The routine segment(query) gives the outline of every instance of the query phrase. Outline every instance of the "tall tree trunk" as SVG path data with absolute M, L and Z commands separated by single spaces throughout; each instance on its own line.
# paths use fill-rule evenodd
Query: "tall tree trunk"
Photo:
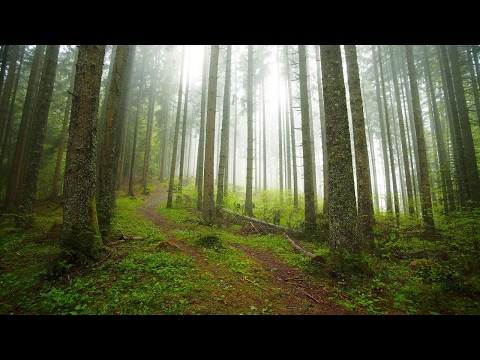
M 48 45 L 46 51 L 45 59 L 41 78 L 39 86 L 39 92 L 34 114 L 33 125 L 28 139 L 29 145 L 27 150 L 26 163 L 26 181 L 22 185 L 23 189 L 20 210 L 17 217 L 16 227 L 32 227 L 35 223 L 34 210 L 37 188 L 37 184 L 43 150 L 43 145 L 46 133 L 49 111 L 53 93 L 60 45 Z
M 0 191 L 3 193 L 4 188 L 6 184 L 8 178 L 6 173 L 10 173 L 10 169 L 11 157 L 6 153 L 10 153 L 12 138 L 11 134 L 13 125 L 13 116 L 15 108 L 15 103 L 22 66 L 24 58 L 25 46 L 21 46 L 21 53 L 19 56 L 19 61 L 18 70 L 16 70 L 15 84 L 13 90 L 9 108 L 7 121 L 5 131 L 5 136 L 3 140 L 3 143 L 0 154 Z M 4 166 L 4 159 L 6 159 L 6 163 Z
M 305 217 L 305 232 L 309 234 L 313 233 L 316 227 L 316 218 L 315 203 L 314 199 L 315 195 L 313 179 L 314 165 L 312 162 L 312 148 L 310 144 L 310 136 L 311 132 L 310 128 L 309 103 L 307 77 L 307 68 L 306 49 L 305 45 L 298 45 L 299 59 L 300 100 L 301 104 L 301 119 L 303 160 L 304 174 L 304 199 L 305 207 L 304 211 Z
M 101 252 L 102 242 L 97 218 L 95 194 L 96 176 L 96 148 L 95 148 L 100 88 L 105 50 L 105 45 L 80 45 L 79 47 L 69 129 L 69 139 L 67 147 L 65 174 L 65 197 L 61 241 L 62 254 L 72 263 L 90 258 L 97 258 Z
M 229 141 L 230 111 L 230 98 L 231 76 L 231 67 L 232 45 L 227 45 L 226 73 L 225 80 L 223 102 L 223 110 L 221 134 L 221 143 L 219 164 L 218 168 L 217 187 L 217 195 L 216 204 L 217 208 L 223 208 L 223 199 L 226 194 L 224 190 L 225 184 L 229 181 L 225 174 L 227 166 Z
M 22 167 L 25 161 L 25 155 L 27 144 L 27 139 L 31 126 L 35 103 L 41 71 L 43 56 L 46 46 L 44 45 L 36 45 L 30 73 L 23 108 L 19 131 L 17 138 L 10 176 L 4 206 L 4 211 L 8 212 L 12 211 L 17 212 L 20 201 L 22 188 L 18 185 L 22 183 L 21 178 Z
M 253 45 L 248 45 L 247 82 L 247 158 L 246 181 L 246 192 L 244 212 L 249 216 L 253 216 L 252 198 L 253 176 L 253 100 L 254 74 Z
M 417 82 L 412 45 L 405 45 L 407 60 L 408 73 L 409 75 L 412 100 L 413 114 L 413 118 L 415 126 L 415 132 L 417 143 L 419 157 L 420 179 L 419 186 L 420 192 L 422 216 L 425 226 L 425 230 L 430 233 L 435 232 L 429 180 L 428 175 L 428 164 L 426 150 L 423 124 Z
M 215 151 L 214 147 L 215 133 L 215 119 L 216 107 L 217 85 L 218 64 L 219 50 L 219 45 L 212 45 L 211 48 L 209 74 L 206 123 L 205 153 L 204 172 L 204 192 L 202 212 L 202 219 L 206 225 L 212 225 L 215 221 L 214 194 L 214 161 Z
M 393 46 L 389 45 L 390 60 L 392 73 L 392 79 L 394 87 L 395 96 L 397 108 L 397 113 L 399 124 L 402 152 L 403 161 L 407 194 L 408 212 L 409 215 L 413 215 L 414 211 L 414 197 L 413 193 L 409 163 L 406 135 L 406 133 L 401 104 L 400 93 L 398 83 L 397 71 L 394 56 Z
M 128 195 L 133 197 L 135 196 L 134 187 L 135 162 L 136 158 L 137 141 L 138 135 L 139 120 L 139 116 L 141 109 L 141 104 L 143 96 L 144 80 L 145 78 L 144 73 L 146 58 L 145 54 L 143 54 L 141 71 L 140 72 L 140 81 L 137 101 L 137 105 L 135 119 L 135 126 L 134 130 L 132 150 L 131 157 L 129 179 L 129 184 Z
M 189 88 L 190 66 L 188 65 L 187 75 L 186 82 L 185 96 L 184 109 L 182 127 L 182 136 L 180 150 L 179 178 L 179 191 L 182 191 L 184 178 L 184 168 L 185 150 L 186 144 L 187 124 L 188 104 Z M 190 61 L 191 56 L 188 60 Z
M 131 96 L 131 89 L 133 69 L 135 57 L 136 45 L 129 45 L 129 53 L 125 73 L 122 94 L 122 98 L 120 102 L 119 117 L 119 126 L 116 131 L 115 154 L 115 166 L 114 166 L 116 177 L 116 189 L 120 191 L 124 176 L 124 172 L 126 152 L 127 127 Z
M 153 130 L 153 121 L 155 104 L 156 86 L 157 79 L 158 75 L 159 60 L 160 56 L 158 46 L 154 50 L 153 57 L 154 65 L 152 71 L 152 79 L 150 83 L 149 102 L 148 106 L 147 119 L 147 126 L 143 167 L 142 174 L 142 194 L 148 194 L 149 168 L 150 164 L 151 142 Z
M 315 45 L 316 57 L 317 83 L 319 98 L 319 107 L 320 121 L 322 145 L 323 171 L 323 182 L 324 194 L 323 207 L 322 211 L 324 216 L 328 217 L 328 175 L 328 166 L 326 144 L 325 110 L 324 107 L 323 90 L 321 73 L 320 64 L 320 60 L 319 45 Z
M 448 45 L 448 52 L 451 64 L 451 68 L 454 90 L 458 108 L 458 116 L 460 123 L 461 137 L 463 141 L 465 160 L 467 200 L 471 201 L 471 205 L 476 208 L 480 207 L 480 179 L 477 162 L 475 149 L 470 122 L 469 114 L 465 97 L 465 91 L 463 87 L 463 81 L 460 66 L 459 54 L 457 45 Z
M 109 89 L 107 95 L 106 109 L 104 119 L 104 125 L 98 164 L 99 164 L 97 179 L 97 210 L 99 227 L 102 233 L 110 230 L 115 208 L 116 194 L 116 187 L 114 166 L 115 162 L 115 134 L 119 119 L 120 101 L 122 97 L 122 91 L 127 63 L 130 49 L 128 45 L 118 45 L 116 51 L 111 80 Z
M 432 105 L 433 117 L 432 129 L 436 138 L 434 142 L 438 150 L 439 163 L 444 206 L 444 212 L 447 213 L 455 211 L 455 205 L 453 185 L 450 174 L 450 160 L 447 154 L 445 147 L 443 131 L 440 121 L 440 117 L 435 94 L 435 89 L 432 78 L 427 50 L 427 46 L 423 45 L 425 71 L 427 83 Z
M 75 78 L 77 58 L 78 56 L 78 49 L 77 47 L 70 77 L 70 82 L 64 114 L 62 128 L 56 162 L 55 173 L 54 173 L 51 196 L 52 199 L 56 198 L 59 194 L 59 190 L 60 174 L 62 169 L 63 157 L 67 134 L 71 108 L 73 90 Z
M 284 162 L 282 154 L 282 128 L 281 109 L 281 105 L 280 86 L 278 86 L 277 93 L 278 94 L 277 98 L 278 106 L 278 128 L 279 160 L 279 182 L 280 190 L 279 188 L 280 198 L 280 202 L 283 202 L 283 186 L 284 188 L 283 179 L 283 162 Z M 279 57 L 280 47 L 281 46 L 277 45 L 277 51 L 276 53 L 277 63 L 280 64 Z M 276 68 L 278 69 L 277 74 L 279 81 L 280 79 L 280 65 Z
M 12 90 L 14 83 L 16 71 L 16 67 L 19 54 L 20 46 L 18 45 L 13 45 L 12 47 L 8 69 L 9 69 L 5 83 L 5 86 L 1 95 L 0 102 L 0 144 L 3 142 L 8 115 L 8 111 L 9 107 Z
M 361 94 L 360 81 L 356 49 L 356 45 L 344 45 L 348 78 L 348 82 L 354 139 L 355 159 L 357 179 L 358 209 L 359 224 L 362 235 L 362 244 L 367 247 L 372 247 L 374 243 L 373 232 L 374 220 L 374 216 L 369 163 L 367 143 L 365 128 L 365 122 L 363 110 L 363 103 Z
M 444 91 L 444 95 L 447 100 L 446 105 L 448 105 L 450 111 L 446 112 L 449 114 L 451 139 L 454 156 L 455 179 L 457 184 L 460 207 L 462 209 L 466 207 L 467 203 L 467 191 L 466 178 L 465 161 L 463 141 L 461 135 L 460 122 L 458 116 L 457 105 L 454 92 L 452 77 L 448 60 L 447 47 L 444 45 L 437 46 L 438 56 L 441 60 L 441 64 L 443 68 L 444 79 L 445 86 Z
M 397 226 L 400 222 L 399 218 L 400 214 L 398 191 L 395 169 L 394 153 L 393 150 L 392 141 L 391 126 L 390 128 L 391 121 L 389 117 L 387 101 L 387 97 L 385 87 L 385 81 L 383 73 L 383 66 L 382 53 L 381 49 L 379 45 L 377 45 L 378 53 L 378 61 L 380 76 L 380 81 L 382 89 L 383 100 L 385 113 L 386 142 L 388 148 L 389 160 L 389 164 L 390 168 L 393 191 L 394 210 L 396 219 Z
M 173 197 L 174 185 L 176 162 L 177 152 L 179 132 L 180 122 L 181 109 L 182 105 L 183 81 L 185 53 L 185 44 L 182 47 L 182 56 L 180 77 L 178 97 L 177 102 L 176 117 L 174 138 L 172 156 L 171 162 L 169 183 L 168 192 L 167 203 L 166 208 L 172 208 L 173 204 Z
M 389 166 L 389 161 L 387 147 L 388 149 L 387 138 L 385 133 L 384 118 L 381 97 L 380 93 L 381 89 L 380 79 L 378 72 L 378 62 L 376 56 L 375 46 L 373 44 L 371 48 L 372 50 L 373 63 L 375 78 L 375 83 L 377 103 L 379 115 L 379 120 L 381 132 L 382 144 L 382 148 L 384 168 L 385 177 L 386 193 L 386 211 L 391 213 L 392 209 L 391 184 Z
M 320 55 L 322 72 L 326 130 L 329 185 L 329 235 L 330 249 L 335 252 L 345 250 L 351 252 L 360 252 L 357 230 L 357 216 L 351 145 L 349 130 L 347 106 L 340 45 L 320 45 Z
M 202 211 L 203 201 L 203 179 L 204 163 L 205 141 L 205 115 L 207 88 L 207 76 L 208 54 L 208 49 L 207 45 L 204 45 L 203 60 L 202 84 L 201 97 L 201 108 L 200 121 L 199 140 L 197 156 L 196 180 L 197 192 L 197 209 Z
M 292 89 L 290 71 L 290 61 L 288 55 L 288 45 L 284 45 L 285 47 L 285 71 L 287 75 L 286 83 L 288 91 L 288 97 L 290 125 L 290 135 L 292 146 L 292 159 L 293 181 L 293 205 L 294 209 L 298 209 L 298 178 L 297 171 L 298 173 L 297 164 L 297 147 L 295 137 L 295 118 L 293 112 L 292 93 Z

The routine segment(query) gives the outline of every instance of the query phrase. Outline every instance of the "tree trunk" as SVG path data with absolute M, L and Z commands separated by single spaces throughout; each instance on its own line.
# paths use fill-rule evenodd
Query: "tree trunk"
M 362 234 L 362 245 L 372 247 L 374 243 L 373 232 L 374 220 L 374 216 L 369 163 L 367 143 L 365 128 L 365 123 L 361 93 L 359 72 L 356 49 L 356 45 L 344 45 L 348 78 L 348 82 L 354 139 L 355 158 L 357 181 L 358 207 L 358 213 L 360 230 Z
M 29 145 L 27 150 L 26 165 L 27 165 L 26 172 L 25 183 L 22 184 L 23 188 L 21 204 L 19 213 L 17 217 L 16 227 L 32 227 L 35 223 L 34 210 L 37 188 L 37 184 L 43 150 L 43 145 L 46 133 L 49 111 L 53 93 L 60 45 L 48 45 L 46 51 L 45 59 L 39 86 L 38 98 L 36 103 L 32 128 L 28 139 Z
M 79 46 L 69 131 L 69 139 L 67 149 L 65 172 L 65 197 L 61 241 L 62 254 L 72 263 L 87 258 L 97 258 L 100 254 L 102 243 L 97 218 L 95 194 L 96 175 L 96 151 L 95 147 L 100 87 L 105 51 L 105 45 L 81 45 Z
M 358 242 L 357 225 L 357 216 L 351 146 L 348 119 L 348 115 L 340 45 L 320 45 L 320 54 L 323 84 L 327 146 L 329 186 L 329 239 L 331 251 L 337 251 L 360 252 L 360 247 Z
M 102 233 L 110 230 L 111 224 L 114 214 L 116 195 L 116 187 L 114 167 L 115 159 L 115 134 L 119 119 L 120 101 L 122 97 L 122 91 L 126 67 L 129 55 L 129 45 L 118 45 L 116 51 L 110 85 L 107 95 L 107 100 L 99 159 L 99 165 L 97 179 L 97 209 L 99 226 Z
M 12 211 L 17 212 L 20 201 L 22 188 L 18 185 L 22 183 L 21 178 L 22 167 L 25 162 L 25 155 L 27 144 L 27 140 L 31 125 L 40 75 L 41 71 L 43 56 L 46 46 L 44 45 L 37 45 L 35 51 L 25 97 L 19 131 L 17 138 L 10 176 L 4 206 L 4 211 L 8 212 Z
M 214 194 L 214 161 L 215 151 L 214 147 L 215 139 L 215 119 L 216 107 L 217 85 L 218 64 L 219 50 L 219 45 L 212 45 L 211 48 L 209 74 L 206 123 L 205 153 L 204 172 L 204 192 L 202 212 L 202 219 L 206 225 L 212 225 L 215 221 Z
M 306 50 L 305 45 L 298 45 L 299 59 L 300 96 L 301 106 L 301 118 L 303 160 L 304 174 L 304 197 L 305 207 L 304 211 L 305 217 L 305 230 L 307 234 L 313 232 L 316 226 L 316 220 L 315 203 L 314 199 L 315 195 L 313 179 L 314 165 L 312 161 L 312 148 L 310 144 L 310 136 L 311 132 L 310 127 L 309 104 L 307 77 L 307 68 Z
M 247 84 L 247 158 L 246 181 L 246 192 L 244 212 L 247 216 L 253 217 L 252 197 L 253 177 L 253 85 L 254 72 L 253 55 L 253 45 L 248 45 Z
M 412 101 L 413 117 L 415 128 L 415 132 L 417 143 L 419 159 L 420 176 L 419 183 L 422 215 L 425 226 L 425 230 L 430 233 L 435 232 L 429 180 L 428 175 L 428 164 L 426 150 L 423 124 L 419 97 L 412 45 L 405 45 L 407 60 L 407 64 L 410 83 Z

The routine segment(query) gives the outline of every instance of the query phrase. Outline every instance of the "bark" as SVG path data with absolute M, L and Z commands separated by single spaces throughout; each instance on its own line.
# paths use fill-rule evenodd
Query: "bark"
M 328 165 L 329 187 L 329 239 L 331 251 L 341 251 L 356 252 L 360 251 L 357 235 L 357 217 L 351 147 L 346 99 L 340 45 L 320 45 L 320 54 L 322 73 L 325 114 Z
M 130 167 L 129 184 L 128 195 L 133 197 L 135 196 L 134 187 L 134 181 L 135 165 L 137 144 L 139 121 L 139 116 L 141 109 L 141 104 L 143 95 L 144 81 L 145 78 L 144 73 L 146 59 L 144 54 L 142 60 L 142 65 L 140 73 L 140 81 L 138 93 L 137 104 L 135 119 L 135 123 L 132 149 Z
M 297 173 L 298 171 L 297 166 L 296 143 L 294 117 L 292 98 L 291 81 L 290 68 L 289 64 L 288 49 L 288 45 L 285 45 L 285 62 L 287 77 L 288 96 L 289 110 L 290 137 L 292 152 L 292 161 L 293 183 L 293 204 L 295 209 L 298 209 L 298 177 Z
M 197 209 L 202 211 L 203 201 L 203 179 L 204 163 L 205 141 L 205 115 L 207 88 L 207 77 L 208 53 L 208 49 L 207 45 L 204 45 L 203 60 L 202 84 L 201 97 L 201 107 L 200 122 L 199 139 L 197 157 L 196 179 L 197 193 Z
M 58 151 L 57 156 L 55 171 L 52 184 L 52 188 L 51 197 L 52 199 L 56 198 L 59 194 L 59 189 L 60 175 L 62 168 L 63 158 L 65 145 L 66 141 L 71 108 L 73 88 L 74 87 L 75 73 L 76 69 L 75 65 L 77 61 L 78 52 L 78 48 L 77 48 L 71 74 L 70 82 L 64 114 L 62 126 L 62 130 L 60 138 Z
M 9 107 L 12 90 L 14 84 L 17 62 L 19 54 L 20 46 L 18 45 L 13 45 L 12 47 L 11 54 L 9 60 L 9 69 L 2 94 L 0 100 L 0 144 L 3 142 L 8 115 L 8 111 Z
M 215 153 L 214 149 L 215 135 L 215 119 L 216 107 L 217 85 L 218 64 L 219 50 L 219 45 L 211 45 L 210 63 L 208 89 L 206 126 L 205 151 L 204 174 L 204 192 L 202 212 L 202 219 L 206 225 L 211 225 L 215 222 L 214 195 L 214 159 Z
M 384 169 L 386 188 L 386 209 L 388 213 L 392 211 L 391 184 L 389 167 L 389 163 L 387 137 L 385 133 L 384 117 L 380 92 L 381 88 L 380 80 L 378 72 L 378 62 L 376 56 L 375 46 L 373 44 L 371 48 L 372 49 L 373 65 L 374 69 L 375 79 L 376 96 L 379 115 L 379 120 L 381 132 L 381 140 L 383 157 Z
M 119 117 L 119 125 L 116 132 L 115 151 L 115 162 L 114 171 L 116 175 L 116 189 L 120 191 L 122 182 L 123 183 L 126 151 L 127 127 L 131 96 L 131 88 L 133 69 L 135 57 L 136 45 L 129 45 L 129 53 L 125 73 L 122 94 L 122 98 L 120 102 Z
M 407 60 L 408 71 L 410 83 L 412 102 L 413 114 L 419 159 L 419 166 L 420 170 L 419 179 L 419 184 L 421 204 L 422 216 L 424 223 L 426 232 L 430 233 L 434 233 L 435 231 L 431 198 L 430 185 L 428 175 L 428 165 L 425 142 L 423 123 L 418 91 L 417 78 L 414 61 L 412 45 L 405 45 Z
M 225 175 L 227 166 L 229 141 L 230 111 L 230 97 L 231 75 L 231 65 L 232 45 L 227 45 L 227 49 L 226 70 L 223 103 L 223 110 L 221 134 L 221 142 L 220 155 L 217 180 L 217 193 L 216 204 L 217 208 L 223 207 L 223 199 L 226 194 L 225 187 L 228 182 L 228 179 Z
M 382 53 L 381 49 L 379 45 L 377 45 L 379 59 L 378 60 L 383 99 L 385 114 L 385 118 L 386 140 L 388 148 L 389 160 L 389 167 L 391 174 L 391 178 L 392 182 L 393 192 L 394 210 L 397 226 L 400 224 L 400 218 L 399 220 L 400 212 L 397 179 L 395 172 L 395 164 L 393 147 L 392 142 L 391 122 L 388 111 L 387 98 L 385 87 L 385 79 L 383 73 L 383 66 Z
M 278 149 L 279 157 L 279 182 L 280 190 L 279 188 L 280 198 L 280 202 L 283 202 L 283 192 L 284 188 L 283 179 L 284 174 L 283 173 L 283 163 L 284 161 L 282 155 L 283 151 L 282 150 L 283 137 L 282 139 L 282 125 L 281 112 L 280 85 L 278 88 L 278 137 L 279 151 Z M 279 58 L 280 47 L 281 46 L 277 45 L 277 63 L 280 63 Z M 277 67 L 278 71 L 278 78 L 280 81 L 280 66 Z
M 246 189 L 245 206 L 244 210 L 247 215 L 253 217 L 252 197 L 253 173 L 253 86 L 254 88 L 253 80 L 254 76 L 253 59 L 253 45 L 248 45 L 247 82 L 247 158 L 246 181 Z
M 115 161 L 115 133 L 118 126 L 119 118 L 120 102 L 122 94 L 125 72 L 128 60 L 130 47 L 127 45 L 118 45 L 115 56 L 111 78 L 110 87 L 107 96 L 107 100 L 99 159 L 99 166 L 97 178 L 97 203 L 98 223 L 102 232 L 110 230 L 114 214 L 116 195 L 116 190 L 115 171 L 114 167 Z
M 35 51 L 25 97 L 20 125 L 16 143 L 14 155 L 12 163 L 12 169 L 10 174 L 4 206 L 6 213 L 11 211 L 16 212 L 20 203 L 19 188 L 21 181 L 21 174 L 24 161 L 27 144 L 28 133 L 31 126 L 36 97 L 40 76 L 43 57 L 46 45 L 37 45 Z
M 10 168 L 11 158 L 9 155 L 11 146 L 12 138 L 11 134 L 13 125 L 13 116 L 15 108 L 15 103 L 21 71 L 22 66 L 24 58 L 25 46 L 21 46 L 21 53 L 19 56 L 19 61 L 18 70 L 16 70 L 15 84 L 13 89 L 9 108 L 7 121 L 5 131 L 5 135 L 2 146 L 0 154 L 0 189 L 2 193 L 6 184 L 7 177 L 7 173 L 10 173 Z M 3 164 L 5 159 L 6 164 Z
M 46 51 L 45 59 L 40 82 L 38 98 L 36 103 L 33 121 L 33 125 L 28 139 L 29 145 L 27 150 L 25 183 L 22 184 L 23 188 L 21 204 L 17 218 L 16 227 L 32 227 L 35 223 L 34 209 L 37 189 L 37 184 L 43 150 L 43 145 L 46 133 L 49 111 L 53 93 L 60 45 L 48 45 Z
M 358 207 L 358 213 L 360 230 L 362 234 L 362 243 L 366 246 L 372 247 L 374 240 L 373 236 L 374 216 L 369 163 L 364 114 L 363 109 L 363 103 L 361 94 L 359 70 L 358 65 L 356 47 L 355 45 L 344 45 L 348 77 L 348 83 L 354 140 L 355 158 L 357 181 Z
M 144 156 L 143 162 L 142 179 L 142 194 L 148 194 L 149 166 L 150 162 L 151 146 L 151 142 L 153 130 L 153 122 L 155 102 L 156 86 L 158 74 L 159 58 L 160 56 L 158 47 L 155 47 L 153 55 L 153 60 L 154 64 L 152 70 L 152 79 L 150 83 L 149 96 L 148 108 L 147 117 L 147 125 Z
M 412 186 L 410 170 L 405 126 L 403 117 L 403 113 L 401 105 L 400 93 L 398 83 L 397 70 L 394 57 L 393 46 L 389 44 L 390 61 L 392 73 L 392 79 L 394 88 L 397 110 L 401 142 L 403 162 L 407 194 L 408 214 L 413 216 L 414 210 L 414 198 Z
M 314 166 L 312 158 L 312 149 L 310 139 L 311 130 L 310 129 L 309 102 L 307 78 L 307 67 L 306 50 L 305 45 L 298 45 L 299 59 L 300 96 L 301 106 L 301 117 L 302 145 L 303 155 L 304 177 L 304 199 L 305 207 L 304 211 L 305 217 L 305 229 L 306 233 L 312 233 L 316 227 L 315 196 L 313 178 Z
M 438 149 L 438 153 L 443 199 L 444 212 L 447 213 L 455 211 L 454 191 L 452 181 L 450 174 L 450 160 L 447 154 L 445 146 L 443 130 L 441 125 L 438 107 L 435 93 L 435 89 L 432 78 L 427 50 L 427 46 L 424 45 L 423 47 L 426 78 L 432 106 L 433 116 L 433 120 L 432 127 L 435 137 L 434 143 Z
M 185 96 L 184 109 L 182 127 L 182 136 L 180 150 L 179 178 L 179 191 L 183 191 L 182 190 L 184 178 L 184 172 L 185 164 L 184 166 L 185 158 L 186 145 L 187 123 L 188 106 L 189 90 L 190 65 L 188 66 L 186 82 Z M 189 60 L 190 62 L 190 57 Z
M 467 197 L 467 201 L 470 201 L 472 206 L 476 208 L 480 207 L 480 179 L 477 162 L 475 149 L 470 122 L 469 112 L 466 101 L 465 94 L 460 66 L 460 62 L 458 45 L 447 45 L 451 66 L 452 76 L 456 102 L 457 102 L 461 136 L 463 143 L 465 159 L 465 168 Z
M 454 157 L 455 178 L 457 185 L 460 208 L 465 208 L 467 204 L 466 199 L 467 195 L 465 162 L 464 149 L 461 133 L 459 117 L 455 97 L 452 77 L 448 60 L 447 47 L 444 45 L 437 46 L 438 56 L 441 60 L 443 68 L 444 79 L 443 83 L 445 84 L 444 95 L 447 100 L 446 103 L 449 107 L 449 120 L 452 146 Z
M 69 129 L 69 139 L 67 150 L 65 172 L 65 198 L 61 240 L 61 245 L 63 252 L 71 262 L 98 257 L 101 251 L 102 243 L 97 219 L 95 193 L 96 173 L 96 135 L 98 116 L 99 97 L 101 80 L 105 51 L 105 45 L 80 45 L 79 47 Z
M 182 48 L 181 74 L 180 76 L 179 89 L 177 101 L 177 106 L 176 117 L 174 138 L 171 163 L 169 183 L 167 201 L 166 208 L 172 208 L 173 204 L 173 199 L 174 183 L 176 162 L 178 142 L 180 122 L 181 109 L 182 105 L 183 82 L 184 70 L 183 72 L 184 65 L 183 67 L 185 56 L 185 45 L 183 45 Z

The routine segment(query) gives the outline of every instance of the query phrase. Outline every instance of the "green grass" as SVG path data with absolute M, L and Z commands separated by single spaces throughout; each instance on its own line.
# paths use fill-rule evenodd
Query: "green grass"
M 0 218 L 0 314 L 134 314 L 248 314 L 256 315 L 285 313 L 280 290 L 270 287 L 264 268 L 238 247 L 244 247 L 273 254 L 278 260 L 311 276 L 316 283 L 330 293 L 330 299 L 353 313 L 378 314 L 396 313 L 405 314 L 480 314 L 479 297 L 480 293 L 478 243 L 480 232 L 477 212 L 457 214 L 437 219 L 438 236 L 428 238 L 420 235 L 417 222 L 403 219 L 400 227 L 392 226 L 391 219 L 378 215 L 375 227 L 375 250 L 358 255 L 331 254 L 327 243 L 320 238 L 312 241 L 297 240 L 303 248 L 317 255 L 323 261 L 315 262 L 295 251 L 282 235 L 247 233 L 242 225 L 221 221 L 212 226 L 204 226 L 196 209 L 196 190 L 190 184 L 175 194 L 174 208 L 168 210 L 163 202 L 156 210 L 169 225 L 169 229 L 156 226 L 141 216 L 139 210 L 143 206 L 145 197 L 130 197 L 120 193 L 117 199 L 117 207 L 109 241 L 114 241 L 122 233 L 137 239 L 106 246 L 106 251 L 100 260 L 72 270 L 68 275 L 48 280 L 45 271 L 59 249 L 59 225 L 62 221 L 61 207 L 53 203 L 40 206 L 36 209 L 36 226 L 26 231 L 14 228 L 13 216 L 5 214 Z M 274 194 L 265 192 L 256 197 L 256 211 L 275 203 Z M 226 207 L 240 201 L 240 197 L 232 193 L 226 199 Z M 171 245 L 168 239 L 175 239 L 184 249 Z M 292 222 L 301 222 L 301 208 L 294 212 L 300 218 Z M 287 225 L 288 215 L 280 224 Z M 259 212 L 256 217 L 263 220 Z

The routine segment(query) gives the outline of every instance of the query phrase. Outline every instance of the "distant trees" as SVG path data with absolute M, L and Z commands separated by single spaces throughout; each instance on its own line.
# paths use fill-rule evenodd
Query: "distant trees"
M 41 199 L 58 202 L 77 193 L 69 170 L 76 161 L 70 157 L 81 149 L 71 148 L 70 132 L 78 126 L 84 131 L 87 117 L 94 136 L 84 143 L 95 147 L 97 221 L 105 236 L 111 223 L 116 197 L 123 188 L 122 180 L 128 179 L 128 195 L 135 196 L 136 190 L 148 197 L 153 171 L 162 185 L 168 187 L 167 208 L 173 207 L 176 191 L 180 193 L 191 168 L 195 173 L 196 205 L 207 225 L 215 222 L 214 209 L 229 205 L 230 195 L 245 197 L 235 205 L 245 215 L 267 217 L 281 202 L 282 214 L 292 205 L 289 221 L 299 216 L 309 234 L 317 236 L 328 228 L 332 248 L 353 251 L 374 246 L 373 237 L 376 221 L 385 221 L 395 228 L 418 220 L 427 232 L 433 232 L 439 214 L 447 216 L 475 209 L 480 205 L 480 176 L 478 171 L 480 54 L 478 45 L 347 45 L 343 47 L 311 45 L 257 46 L 253 45 L 191 46 L 106 45 L 102 51 L 92 45 L 81 46 L 61 45 L 54 61 L 54 45 L 2 45 L 0 55 L 0 192 L 3 213 L 16 213 L 19 226 L 32 226 L 35 202 Z M 72 66 L 77 49 L 99 57 L 98 51 L 104 52 L 99 84 L 84 74 L 78 75 L 79 64 L 85 65 L 86 58 Z M 94 86 L 95 95 L 82 99 L 90 103 L 88 109 L 77 103 L 77 115 L 73 115 L 78 81 L 84 86 Z M 262 201 L 271 201 L 260 209 L 255 200 L 261 190 Z M 74 116 L 82 125 L 69 125 Z M 64 210 L 71 219 L 76 209 Z M 274 188 L 276 197 L 273 201 L 268 190 Z M 97 114 L 93 113 L 92 102 L 97 102 Z M 92 186 L 81 180 L 77 186 Z M 85 208 L 74 205 L 81 213 Z

